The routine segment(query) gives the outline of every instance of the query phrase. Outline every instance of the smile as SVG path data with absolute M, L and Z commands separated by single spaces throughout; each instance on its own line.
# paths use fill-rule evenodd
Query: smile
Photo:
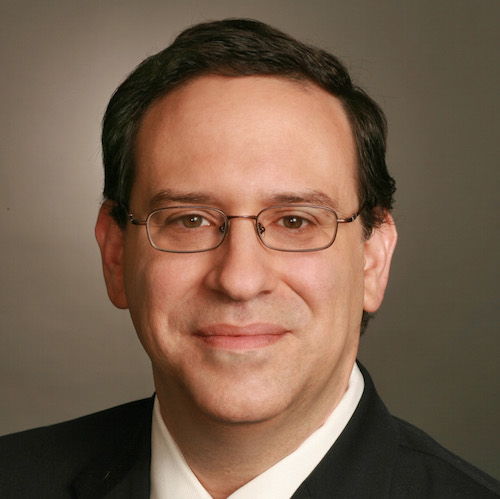
M 262 348 L 274 344 L 290 332 L 283 327 L 270 324 L 255 324 L 244 326 L 236 326 L 224 324 L 216 324 L 199 330 L 193 335 L 198 339 L 207 345 L 218 349 L 237 350 L 242 350 Z

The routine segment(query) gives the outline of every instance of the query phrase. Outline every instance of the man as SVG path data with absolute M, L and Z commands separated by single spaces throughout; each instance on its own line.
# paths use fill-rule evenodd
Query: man
M 381 110 L 363 91 L 353 86 L 342 64 L 330 54 L 302 44 L 261 23 L 244 19 L 198 25 L 182 33 L 170 47 L 143 62 L 122 84 L 111 99 L 103 124 L 103 153 L 106 175 L 103 204 L 95 227 L 109 297 L 118 308 L 128 308 L 141 341 L 152 362 L 157 396 L 52 427 L 26 432 L 1 439 L 2 497 L 304 498 L 343 497 L 498 497 L 500 489 L 494 480 L 447 452 L 416 428 L 390 416 L 377 395 L 367 372 L 356 361 L 360 332 L 383 299 L 397 233 L 390 213 L 395 185 L 385 166 L 385 119 Z

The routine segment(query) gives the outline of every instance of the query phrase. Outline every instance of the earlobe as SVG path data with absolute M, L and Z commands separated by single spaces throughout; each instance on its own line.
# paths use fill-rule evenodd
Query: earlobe
M 388 280 L 392 256 L 397 242 L 397 233 L 394 221 L 391 215 L 388 213 L 385 218 L 384 223 L 379 227 L 374 229 L 370 237 L 365 243 L 364 249 L 365 255 L 364 282 L 364 311 L 371 313 L 375 312 L 381 306 Z
M 110 213 L 112 206 L 112 202 L 106 201 L 101 206 L 98 216 L 95 229 L 95 234 L 101 253 L 104 276 L 109 298 L 116 307 L 123 309 L 128 308 L 124 285 L 123 272 L 123 262 L 122 258 L 123 254 L 124 235 L 123 231 L 118 225 Z

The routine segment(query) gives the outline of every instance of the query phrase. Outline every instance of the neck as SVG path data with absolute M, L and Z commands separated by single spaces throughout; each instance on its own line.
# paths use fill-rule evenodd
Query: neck
M 336 390 L 331 390 L 313 401 L 309 400 L 303 404 L 303 410 L 284 411 L 274 417 L 262 421 L 241 423 L 221 420 L 201 411 L 185 393 L 182 389 L 170 386 L 164 386 L 155 374 L 155 381 L 162 417 L 188 465 L 201 483 L 214 499 L 225 498 L 248 482 L 268 469 L 295 450 L 317 429 L 321 426 L 338 404 L 347 388 L 350 372 L 346 372 L 339 380 Z

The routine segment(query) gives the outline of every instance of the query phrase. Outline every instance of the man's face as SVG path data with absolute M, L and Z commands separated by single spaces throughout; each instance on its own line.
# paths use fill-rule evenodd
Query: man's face
M 109 292 L 117 305 L 128 307 L 140 338 L 151 359 L 158 393 L 167 393 L 172 404 L 184 404 L 218 421 L 248 422 L 300 416 L 314 410 L 329 412 L 341 397 L 356 356 L 365 291 L 366 246 L 360 221 L 339 225 L 335 243 L 326 250 L 308 253 L 285 253 L 266 248 L 258 241 L 252 219 L 232 219 L 229 235 L 218 249 L 202 253 L 182 254 L 159 252 L 149 244 L 145 227 L 129 225 L 125 231 L 120 264 L 123 269 L 123 290 Z M 356 162 L 355 145 L 349 124 L 339 101 L 319 88 L 272 77 L 228 77 L 208 76 L 196 79 L 152 105 L 142 121 L 136 143 L 136 175 L 129 205 L 135 218 L 141 219 L 157 208 L 187 204 L 217 207 L 229 215 L 255 215 L 265 207 L 289 202 L 330 205 L 340 217 L 349 217 L 360 208 L 356 188 Z

